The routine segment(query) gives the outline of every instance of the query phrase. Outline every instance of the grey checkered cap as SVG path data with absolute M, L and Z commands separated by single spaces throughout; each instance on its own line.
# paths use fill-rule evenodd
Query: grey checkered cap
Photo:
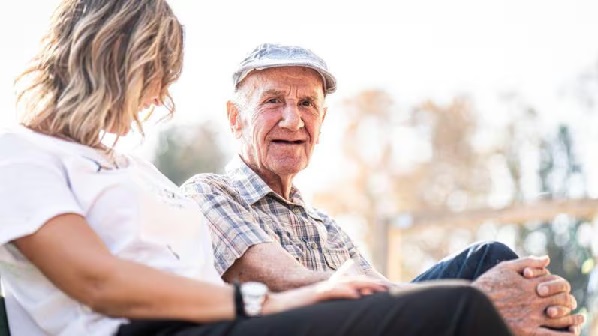
M 279 67 L 298 66 L 311 68 L 319 72 L 323 79 L 324 85 L 324 90 L 326 94 L 333 93 L 336 89 L 336 79 L 328 70 L 327 66 L 323 59 L 318 56 L 310 50 L 299 46 L 291 46 L 269 43 L 265 43 L 256 47 L 240 64 L 237 71 L 233 75 L 233 82 L 236 89 L 239 83 L 252 71 L 257 70 L 261 70 L 274 67 Z

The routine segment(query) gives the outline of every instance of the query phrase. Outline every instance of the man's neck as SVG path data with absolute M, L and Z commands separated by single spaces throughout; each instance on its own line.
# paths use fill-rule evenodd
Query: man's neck
M 292 182 L 294 175 L 288 176 L 281 176 L 274 174 L 267 174 L 270 176 L 264 176 L 258 172 L 258 174 L 271 189 L 276 193 L 285 199 L 285 200 L 290 201 L 290 195 L 292 187 Z
M 247 163 L 248 161 L 241 155 L 238 157 L 255 173 L 267 184 L 270 189 L 283 198 L 288 201 L 290 201 L 290 192 L 291 194 L 293 180 L 296 174 L 284 175 L 278 175 L 271 171 L 263 168 L 259 170 L 259 168 Z

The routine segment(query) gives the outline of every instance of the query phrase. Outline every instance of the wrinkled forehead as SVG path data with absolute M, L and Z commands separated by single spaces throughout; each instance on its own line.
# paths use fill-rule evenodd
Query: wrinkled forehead
M 280 91 L 293 90 L 297 90 L 304 95 L 314 96 L 316 98 L 324 99 L 324 81 L 320 73 L 311 68 L 294 66 L 295 67 L 277 67 L 260 70 L 254 70 L 240 83 L 239 87 L 246 89 L 248 94 L 254 95 L 273 90 Z

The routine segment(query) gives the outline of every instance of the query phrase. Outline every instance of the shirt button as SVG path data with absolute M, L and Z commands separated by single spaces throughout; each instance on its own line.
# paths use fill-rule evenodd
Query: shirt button
M 318 247 L 317 243 L 313 242 L 312 242 L 308 245 L 313 249 L 317 249 Z

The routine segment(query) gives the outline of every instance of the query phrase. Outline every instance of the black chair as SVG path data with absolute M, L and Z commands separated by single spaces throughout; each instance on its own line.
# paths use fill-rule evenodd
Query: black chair
M 0 336 L 10 336 L 10 332 L 7 314 L 6 312 L 5 299 L 3 296 L 0 296 Z

